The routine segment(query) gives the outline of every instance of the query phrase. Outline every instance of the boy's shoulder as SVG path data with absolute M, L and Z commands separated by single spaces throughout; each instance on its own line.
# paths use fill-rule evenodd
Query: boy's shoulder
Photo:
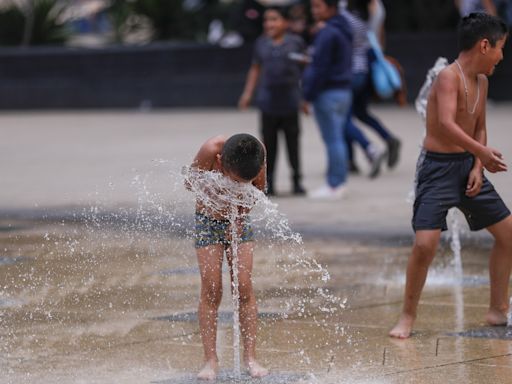
M 224 145 L 227 139 L 227 137 L 223 135 L 219 135 L 213 137 L 209 139 L 203 144 L 201 148 L 203 151 L 212 153 L 214 155 L 221 152 Z
M 447 88 L 453 89 L 458 87 L 459 83 L 459 77 L 458 73 L 454 70 L 453 63 L 448 65 L 440 71 L 436 77 L 435 81 L 436 85 L 432 90 L 434 92 L 440 91 L 442 92 L 447 90 Z

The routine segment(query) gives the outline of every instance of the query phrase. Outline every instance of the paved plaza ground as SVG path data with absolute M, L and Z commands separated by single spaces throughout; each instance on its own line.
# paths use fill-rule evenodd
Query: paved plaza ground
M 255 111 L 215 110 L 179 110 L 171 111 L 12 112 L 0 114 L 0 383 L 193 383 L 202 359 L 196 312 L 199 278 L 192 244 L 187 236 L 193 207 L 191 197 L 177 184 L 181 167 L 191 161 L 201 143 L 213 135 L 243 132 L 257 134 L 258 117 Z M 411 204 L 406 200 L 412 188 L 415 164 L 423 134 L 422 124 L 413 109 L 379 106 L 373 110 L 403 141 L 402 159 L 396 169 L 383 171 L 379 178 L 372 180 L 363 175 L 350 178 L 347 198 L 340 201 L 316 201 L 289 196 L 290 180 L 283 146 L 278 166 L 277 197 L 272 199 L 293 230 L 302 235 L 304 243 L 276 242 L 264 234 L 255 251 L 254 279 L 261 316 L 258 343 L 259 359 L 272 370 L 265 383 L 508 383 L 512 374 L 512 329 L 486 327 L 483 320 L 489 299 L 487 257 L 491 244 L 486 233 L 462 233 L 463 276 L 455 276 L 448 236 L 442 244 L 421 302 L 415 335 L 406 341 L 388 339 L 387 332 L 399 315 L 407 258 L 412 243 Z M 325 153 L 312 117 L 302 118 L 302 149 L 305 187 L 309 190 L 322 184 L 325 171 Z M 230 377 L 233 356 L 229 288 L 225 272 L 218 345 L 223 369 L 217 382 L 260 382 Z M 490 105 L 488 112 L 489 143 L 503 152 L 506 160 L 512 157 L 510 104 Z M 330 280 L 319 281 L 303 262 L 288 270 L 279 255 L 317 260 L 330 274 Z M 508 172 L 490 177 L 507 204 L 512 205 L 512 180 Z M 345 308 L 330 313 L 315 292 L 320 287 L 345 303 Z M 289 303 L 296 304 L 305 298 L 306 316 L 282 309 Z M 359 164 L 366 166 L 363 156 L 358 152 Z

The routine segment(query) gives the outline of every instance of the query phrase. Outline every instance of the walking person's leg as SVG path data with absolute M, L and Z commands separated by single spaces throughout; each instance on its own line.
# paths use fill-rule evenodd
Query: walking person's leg
M 348 168 L 349 173 L 358 174 L 360 173 L 359 168 L 358 168 L 354 158 L 354 141 L 348 133 L 346 129 L 344 133 L 345 137 L 345 140 L 347 148 Z
M 347 159 L 346 146 L 344 138 L 344 127 L 346 119 L 348 115 L 351 102 L 351 90 L 333 90 L 331 91 L 325 91 L 318 96 L 314 103 L 314 113 L 326 148 L 328 161 L 327 178 L 327 185 L 311 193 L 311 198 L 338 198 L 342 196 L 347 173 Z
M 299 140 L 300 136 L 300 126 L 298 113 L 283 116 L 281 126 L 284 132 L 287 146 L 289 163 L 292 170 L 292 181 L 293 185 L 292 192 L 297 195 L 301 195 L 306 194 L 301 182 L 302 177 L 300 157 L 300 144 Z
M 261 130 L 263 141 L 266 148 L 267 174 L 267 195 L 275 195 L 274 182 L 274 176 L 278 147 L 278 131 L 279 117 L 274 116 L 263 113 L 262 112 L 260 117 L 261 121 Z
M 384 159 L 386 154 L 385 151 L 381 150 L 371 143 L 369 141 L 362 131 L 357 127 L 353 121 L 353 120 L 350 116 L 347 119 L 345 127 L 346 131 L 345 136 L 352 142 L 357 142 L 362 148 L 371 165 L 369 175 L 370 178 L 374 178 L 378 176 L 380 172 L 382 162 Z
M 393 168 L 398 162 L 401 143 L 378 119 L 369 112 L 368 106 L 371 95 L 371 84 L 368 74 L 356 74 L 354 81 L 354 115 L 362 122 L 370 127 L 386 142 L 388 149 L 388 167 Z

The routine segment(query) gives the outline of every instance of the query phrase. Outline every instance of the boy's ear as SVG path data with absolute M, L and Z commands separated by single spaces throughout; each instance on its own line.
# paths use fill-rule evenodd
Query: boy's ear
M 222 165 L 221 161 L 222 155 L 220 154 L 216 154 L 216 162 L 218 166 L 221 166 Z
M 480 52 L 485 55 L 488 51 L 491 46 L 489 40 L 485 38 L 481 40 L 480 41 Z

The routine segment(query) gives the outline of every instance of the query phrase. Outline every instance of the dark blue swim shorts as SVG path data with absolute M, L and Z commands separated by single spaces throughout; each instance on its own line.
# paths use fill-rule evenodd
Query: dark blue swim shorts
M 510 212 L 492 185 L 484 175 L 483 184 L 480 193 L 474 197 L 467 197 L 465 193 L 469 175 L 474 163 L 474 156 L 468 152 L 460 153 L 438 153 L 426 151 L 424 160 L 418 164 L 416 194 L 412 224 L 414 231 L 421 230 L 441 229 L 443 231 L 447 229 L 446 217 L 449 209 L 455 207 L 462 211 L 472 231 L 483 229 L 499 222 L 509 216 Z

